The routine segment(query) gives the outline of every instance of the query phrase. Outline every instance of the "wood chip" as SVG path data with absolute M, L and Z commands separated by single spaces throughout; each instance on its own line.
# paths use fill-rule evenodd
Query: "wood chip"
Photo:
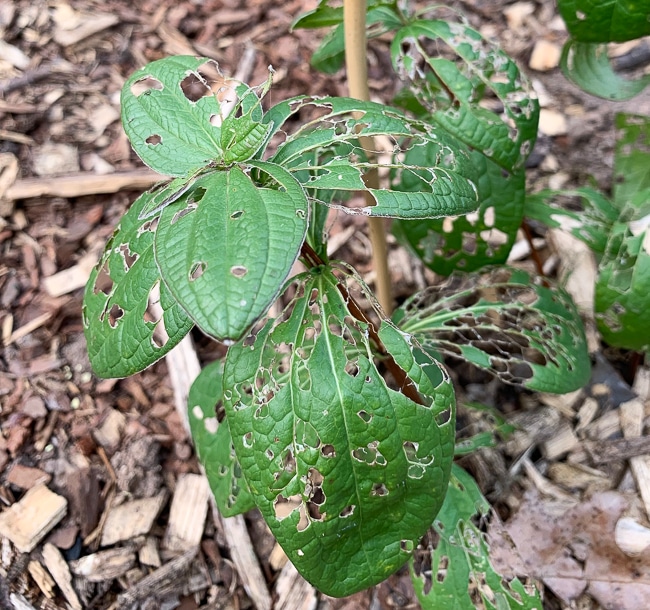
M 640 437 L 642 433 L 644 414 L 644 403 L 637 398 L 620 405 L 619 409 L 622 429 L 624 437 L 627 439 Z M 644 504 L 647 516 L 650 517 L 650 457 L 646 456 L 638 456 L 630 459 L 630 466 L 633 474 L 640 494 Z
M 205 476 L 194 474 L 183 474 L 178 479 L 171 506 L 168 524 L 163 541 L 163 547 L 171 551 L 185 551 L 199 546 L 203 534 L 208 508 L 209 499 L 211 491 L 207 480 Z
M 582 444 L 593 463 L 599 465 L 625 460 L 638 456 L 646 455 L 650 455 L 650 436 L 643 436 L 643 437 L 623 439 L 617 439 L 609 441 L 585 441 Z
M 82 606 L 80 602 L 77 594 L 72 585 L 72 578 L 68 566 L 61 553 L 53 544 L 46 543 L 42 551 L 43 560 L 48 570 L 59 588 L 73 610 L 82 610 Z
M 24 337 L 45 324 L 53 317 L 53 312 L 47 312 L 38 316 L 15 331 L 14 331 L 4 343 L 7 346 Z
M 152 527 L 155 520 L 165 503 L 168 493 L 164 490 L 155 497 L 140 499 L 129 502 L 110 508 L 103 529 L 101 541 L 102 547 L 111 545 L 121 541 L 128 540 L 140 535 L 148 534 Z
M 508 26 L 511 30 L 516 30 L 522 27 L 527 17 L 534 14 L 536 8 L 533 2 L 523 1 L 525 2 L 517 2 L 503 9 L 503 13 L 506 19 Z
M 565 117 L 561 112 L 545 108 L 540 109 L 539 124 L 539 130 L 541 133 L 550 137 L 554 137 L 567 134 L 568 130 L 567 122 Z
M 566 422 L 562 422 L 553 437 L 542 444 L 541 449 L 546 459 L 550 460 L 555 460 L 569 452 L 577 446 L 579 442 L 570 425 Z
M 22 595 L 15 593 L 11 593 L 9 597 L 11 603 L 14 610 L 36 610 Z
M 0 515 L 0 535 L 5 536 L 23 553 L 27 553 L 34 549 L 40 540 L 65 516 L 67 508 L 67 500 L 62 496 L 56 494 L 48 489 L 45 484 L 40 484 L 27 492 L 19 502 L 15 503 L 7 510 Z
M 37 468 L 24 466 L 24 465 L 15 463 L 10 469 L 6 476 L 6 482 L 19 488 L 25 490 L 30 489 L 42 483 L 47 484 L 51 479 L 51 475 Z
M 131 546 L 117 548 L 101 551 L 91 554 L 70 562 L 70 568 L 73 574 L 84 577 L 91 582 L 100 582 L 115 579 L 123 575 L 136 564 L 136 554 L 135 549 Z
M 183 573 L 189 570 L 191 564 L 198 551 L 198 548 L 188 551 L 161 567 L 131 586 L 127 591 L 118 597 L 118 608 L 127 608 L 141 600 L 150 597 L 155 593 L 163 593 L 171 587 L 176 587 Z
M 98 253 L 93 251 L 81 258 L 78 263 L 53 275 L 43 278 L 42 283 L 45 290 L 51 297 L 58 297 L 69 293 L 85 286 L 90 274 L 98 259 Z
M 300 575 L 295 567 L 288 561 L 277 579 L 275 586 L 275 592 L 277 596 L 277 600 L 274 606 L 274 610 L 313 610 L 317 607 L 318 601 L 318 597 L 315 589 Z
M 642 525 L 635 520 L 629 517 L 623 517 L 617 521 L 615 529 L 615 541 L 618 547 L 627 555 L 631 557 L 635 557 L 641 554 L 650 547 L 650 529 Z
M 93 430 L 93 437 L 96 442 L 110 452 L 117 448 L 122 438 L 123 431 L 126 424 L 126 416 L 116 409 L 110 409 L 104 419 L 102 423 L 97 429 Z
M 100 14 L 96 13 L 94 14 L 86 14 L 79 17 L 73 27 L 69 29 L 66 27 L 56 27 L 54 33 L 54 39 L 56 43 L 64 47 L 73 45 L 91 36 L 111 27 L 120 21 L 119 15 Z
M 547 474 L 550 480 L 566 489 L 573 490 L 573 489 L 584 490 L 588 489 L 592 492 L 601 491 L 606 491 L 612 489 L 612 483 L 607 474 L 584 468 L 579 465 L 562 462 L 555 462 L 549 465 Z
M 85 195 L 114 193 L 124 189 L 135 190 L 145 190 L 161 181 L 161 175 L 149 170 L 137 170 L 129 172 L 118 172 L 108 175 L 99 175 L 83 173 L 53 178 L 29 179 L 17 181 L 4 192 L 5 199 L 14 200 L 36 198 L 45 196 L 71 198 Z
M 269 564 L 272 569 L 277 572 L 281 570 L 285 566 L 288 561 L 288 557 L 280 545 L 276 542 L 269 557 Z
M 147 537 L 144 543 L 140 548 L 138 552 L 138 557 L 140 564 L 156 568 L 161 566 L 161 560 L 158 551 L 157 539 L 153 537 Z
M 53 590 L 55 583 L 51 576 L 39 562 L 35 561 L 30 561 L 28 565 L 28 570 L 30 574 L 43 594 L 49 599 L 53 599 L 54 595 Z
M 543 72 L 551 70 L 558 66 L 561 55 L 561 50 L 560 46 L 552 42 L 543 39 L 536 42 L 529 61 L 529 67 L 534 70 Z

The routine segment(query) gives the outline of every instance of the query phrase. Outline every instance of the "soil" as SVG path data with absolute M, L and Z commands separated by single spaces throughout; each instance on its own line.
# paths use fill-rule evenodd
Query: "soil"
M 316 1 L 218 0 L 165 2 L 113 0 L 16 0 L 0 5 L 0 10 L 0 117 L 0 514 L 42 485 L 55 494 L 44 505 L 65 498 L 67 510 L 26 553 L 0 534 L 0 608 L 254 608 L 267 608 L 376 609 L 420 607 L 405 569 L 378 587 L 338 601 L 305 588 L 298 601 L 288 600 L 280 585 L 289 581 L 298 590 L 301 577 L 291 575 L 260 516 L 254 510 L 243 520 L 261 568 L 256 597 L 225 532 L 230 523 L 205 514 L 200 546 L 185 556 L 169 548 L 165 537 L 172 515 L 170 500 L 184 475 L 201 473 L 190 440 L 177 410 L 165 360 L 126 380 L 100 379 L 93 374 L 87 355 L 81 320 L 83 285 L 113 227 L 135 197 L 155 182 L 131 149 L 119 122 L 119 92 L 127 76 L 148 62 L 170 54 L 203 55 L 217 60 L 225 74 L 243 70 L 250 84 L 265 82 L 269 64 L 275 69 L 272 102 L 298 95 L 347 95 L 344 72 L 325 76 L 308 64 L 322 34 L 307 30 L 289 31 L 293 20 Z M 461 462 L 473 473 L 505 522 L 528 506 L 531 492 L 588 503 L 599 492 L 626 494 L 627 506 L 643 506 L 626 458 L 607 465 L 593 462 L 592 445 L 609 436 L 584 433 L 580 399 L 563 403 L 504 386 L 484 376 L 459 371 L 459 396 L 491 403 L 529 432 L 512 445 L 486 450 Z M 615 112 L 628 111 L 650 114 L 650 92 L 625 103 L 610 103 L 588 95 L 567 82 L 554 61 L 543 71 L 529 67 L 534 47 L 542 39 L 559 49 L 567 35 L 552 3 L 467 0 L 453 3 L 486 36 L 498 40 L 532 78 L 546 110 L 565 124 L 544 123 L 529 163 L 528 189 L 583 185 L 592 180 L 606 192 L 611 186 Z M 636 356 L 609 351 L 597 344 L 592 355 L 598 366 L 584 395 L 598 401 L 588 425 L 618 414 L 620 404 L 636 396 L 641 394 Z M 137 500 L 155 501 L 164 499 L 150 529 L 112 545 L 100 543 L 109 507 Z M 364 222 L 336 217 L 331 238 L 340 240 L 337 256 L 355 265 L 372 286 L 373 278 Z M 613 602 L 591 581 L 574 595 L 535 572 L 547 608 L 627 608 L 622 601 Z M 398 89 L 389 67 L 388 37 L 369 42 L 371 98 L 388 103 Z M 398 300 L 434 279 L 392 241 L 390 261 Z M 65 571 L 96 551 L 112 549 L 133 560 L 122 572 L 110 572 L 107 557 L 91 579 L 77 566 L 65 586 Z M 204 363 L 223 355 L 223 348 L 193 333 L 199 359 Z M 141 583 L 160 566 L 169 566 L 167 578 L 156 590 Z M 575 440 L 566 451 L 554 452 L 547 443 L 568 433 Z M 556 474 L 576 465 L 599 484 Z M 463 414 L 459 422 L 465 434 L 482 424 L 472 414 Z M 634 569 L 644 574 L 650 560 L 643 554 Z M 128 177 L 124 188 L 116 189 L 116 175 Z M 550 256 L 549 244 L 542 240 L 542 255 Z M 142 550 L 153 547 L 155 560 Z M 549 425 L 551 433 L 534 435 Z M 519 263 L 532 265 L 525 254 Z

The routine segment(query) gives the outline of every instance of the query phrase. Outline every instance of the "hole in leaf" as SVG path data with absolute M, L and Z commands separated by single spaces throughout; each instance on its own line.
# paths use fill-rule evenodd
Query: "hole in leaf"
M 136 97 L 146 93 L 147 94 L 155 90 L 163 90 L 164 86 L 159 80 L 151 76 L 146 76 L 134 82 L 130 88 L 131 93 Z
M 346 507 L 340 512 L 339 517 L 344 518 L 346 518 L 350 516 L 355 512 L 356 506 L 354 505 L 349 505 Z
M 290 496 L 289 498 L 285 498 L 282 494 L 278 494 L 273 503 L 275 515 L 278 520 L 282 520 L 288 517 L 294 510 L 299 509 L 302 505 L 302 497 L 299 495 Z
M 94 294 L 101 292 L 108 296 L 109 296 L 113 288 L 114 283 L 109 274 L 108 269 L 108 259 L 101 268 L 96 278 L 93 290 Z
M 310 518 L 314 520 L 321 521 L 324 519 L 325 513 L 321 513 L 320 508 L 317 503 L 309 500 L 306 504 L 307 511 Z M 302 531 L 299 523 L 298 527 L 298 531 Z
M 241 218 L 243 216 L 244 212 L 243 210 L 237 210 L 231 214 L 230 218 L 234 220 Z
M 373 417 L 373 415 L 369 413 L 364 410 L 362 410 L 356 413 L 365 423 L 370 423 Z
M 162 138 L 160 135 L 156 134 L 152 134 L 145 139 L 145 143 L 150 145 L 153 146 L 161 145 L 162 143 Z
M 115 328 L 117 325 L 117 321 L 124 316 L 124 310 L 115 303 L 111 308 L 109 312 L 109 323 L 112 328 Z
M 295 472 L 296 468 L 296 464 L 294 456 L 292 450 L 289 448 L 287 448 L 286 452 L 283 456 L 282 463 L 282 467 L 285 472 L 291 473 Z
M 153 332 L 151 340 L 154 346 L 158 348 L 163 348 L 169 340 L 169 336 L 166 330 L 165 326 L 164 317 L 161 317 L 159 321 L 157 322 Z
M 234 277 L 241 278 L 245 276 L 248 272 L 248 271 L 247 267 L 239 265 L 234 265 L 236 266 L 231 267 L 230 272 Z
M 121 244 L 118 250 L 123 259 L 126 271 L 128 272 L 136 261 L 138 260 L 139 256 L 137 253 L 133 253 L 131 252 L 128 244 Z
M 228 473 L 228 469 L 226 465 L 223 464 L 219 466 L 218 471 L 219 476 L 225 477 Z
M 271 461 L 275 456 L 272 450 L 269 448 L 270 449 L 266 449 L 265 454 L 268 460 Z
M 334 446 L 330 444 L 326 444 L 321 447 L 321 453 L 324 457 L 329 458 L 336 457 L 336 452 Z
M 159 222 L 160 217 L 156 216 L 155 218 L 150 219 L 145 222 L 138 228 L 137 235 L 139 237 L 146 232 L 150 232 L 155 233 Z
M 251 432 L 247 432 L 243 437 L 243 445 L 247 448 L 251 448 L 253 445 L 253 433 Z
M 203 78 L 199 76 L 200 75 L 191 71 L 180 83 L 180 87 L 184 95 L 190 102 L 194 103 L 198 102 L 201 98 L 212 95 L 212 91 Z
M 374 483 L 371 492 L 371 496 L 384 497 L 382 496 L 386 496 L 390 493 L 386 487 L 383 483 Z
M 202 276 L 207 266 L 206 262 L 195 262 L 190 269 L 189 276 L 189 281 L 192 282 L 196 280 Z
M 404 540 L 400 541 L 400 547 L 403 552 L 412 553 L 414 549 L 414 542 L 411 540 Z
M 360 371 L 357 362 L 359 361 L 348 361 L 345 366 L 345 372 L 352 377 L 357 377 Z
M 196 210 L 197 206 L 195 202 L 187 200 L 188 205 L 184 208 L 175 213 L 172 219 L 170 224 L 173 225 L 175 224 L 185 216 Z
M 435 416 L 436 423 L 440 426 L 446 424 L 450 421 L 451 417 L 451 409 L 447 408 L 439 413 Z

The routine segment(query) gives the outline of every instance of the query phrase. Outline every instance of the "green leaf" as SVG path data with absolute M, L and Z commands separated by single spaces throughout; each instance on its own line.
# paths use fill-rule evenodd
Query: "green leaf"
M 642 223 L 618 224 L 614 226 L 607 250 L 600 265 L 595 292 L 595 316 L 598 328 L 606 342 L 610 345 L 638 351 L 646 351 L 650 346 L 650 270 L 650 233 L 647 216 Z
M 242 475 L 241 468 L 235 455 L 227 419 L 225 419 L 222 403 L 223 397 L 222 381 L 223 373 L 223 362 L 219 360 L 205 366 L 190 388 L 188 399 L 188 416 L 192 438 L 199 460 L 203 467 L 220 512 L 223 516 L 228 517 L 243 513 L 255 507 L 246 482 Z
M 589 246 L 598 255 L 602 255 L 605 251 L 611 228 L 618 218 L 619 212 L 605 196 L 589 187 L 560 191 L 546 190 L 526 197 L 525 214 L 526 218 L 540 222 L 550 228 L 561 228 L 569 232 Z M 578 198 L 581 205 L 581 210 L 574 210 L 555 204 L 554 201 L 562 197 Z
M 407 117 L 397 110 L 376 103 L 359 101 L 348 98 L 303 98 L 291 100 L 268 113 L 275 130 L 291 115 L 301 110 L 320 110 L 319 118 L 307 122 L 296 131 L 288 136 L 271 160 L 289 169 L 316 200 L 351 214 L 405 218 L 428 218 L 467 213 L 475 210 L 478 205 L 475 182 L 479 177 L 468 150 L 448 135 L 422 122 Z M 403 174 L 409 174 L 418 185 L 410 192 L 367 188 L 362 180 L 365 173 L 380 166 L 392 168 L 398 182 Z M 366 157 L 358 142 L 360 136 L 390 136 L 390 149 L 372 151 L 375 157 L 381 154 L 392 155 L 392 163 L 382 163 Z M 350 192 L 366 190 L 372 195 L 376 205 L 359 208 L 351 208 L 330 202 L 333 190 L 339 193 L 338 200 L 345 199 Z M 410 150 L 427 146 L 431 162 L 425 166 L 409 164 L 403 158 Z
M 577 41 L 590 43 L 623 42 L 650 35 L 650 2 L 646 0 L 558 0 L 558 7 L 570 33 Z
M 278 294 L 298 254 L 305 235 L 309 206 L 301 187 L 287 171 L 270 163 L 249 161 L 249 165 L 263 173 L 269 185 L 259 188 L 239 166 L 205 175 L 198 179 L 184 196 L 163 211 L 156 236 L 155 247 L 156 257 L 164 282 L 198 326 L 207 334 L 221 341 L 236 341 L 266 311 Z
M 312 55 L 311 64 L 313 68 L 328 74 L 333 74 L 343 67 L 345 60 L 345 40 L 342 13 L 342 7 L 338 7 L 339 13 L 331 12 L 321 13 L 322 18 L 311 20 L 306 23 L 315 23 L 328 20 L 336 27 L 328 33 L 321 44 Z M 384 5 L 380 2 L 370 2 L 367 8 L 366 17 L 367 38 L 374 38 L 400 26 L 401 20 L 392 7 L 393 3 L 388 3 Z M 339 19 L 334 15 L 341 15 Z M 319 27 L 315 25 L 309 27 Z
M 536 590 L 530 591 L 516 578 L 508 582 L 493 568 L 490 559 L 490 550 L 485 534 L 481 531 L 480 524 L 490 514 L 490 507 L 473 478 L 461 468 L 454 463 L 445 501 L 432 527 L 438 536 L 438 543 L 431 553 L 431 574 L 427 577 L 417 572 L 411 561 L 411 576 L 414 588 L 423 610 L 473 610 L 477 607 L 469 593 L 476 591 L 480 596 L 483 607 L 489 610 L 543 610 L 542 602 Z M 427 585 L 431 589 L 425 593 Z
M 616 126 L 619 131 L 616 144 L 614 163 L 613 189 L 613 198 L 614 204 L 621 213 L 624 220 L 638 219 L 650 212 L 648 208 L 650 201 L 648 194 L 650 187 L 650 116 L 618 113 L 615 119 Z
M 214 118 L 220 116 L 220 105 L 201 72 L 207 64 L 216 65 L 210 59 L 187 56 L 176 56 L 155 61 L 137 71 L 126 81 L 121 94 L 122 123 L 133 148 L 144 163 L 160 173 L 172 176 L 184 176 L 221 158 L 222 154 L 220 127 L 213 125 Z
M 502 381 L 519 384 L 532 390 L 565 394 L 581 387 L 589 380 L 590 364 L 584 331 L 579 315 L 569 296 L 562 288 L 539 285 L 524 271 L 501 267 L 483 275 L 470 274 L 453 278 L 443 287 L 431 287 L 411 297 L 393 317 L 401 329 L 411 334 L 428 350 L 464 360 L 499 377 Z
M 144 369 L 165 355 L 189 332 L 193 324 L 184 311 L 175 301 L 161 279 L 154 257 L 153 244 L 159 217 L 141 220 L 138 216 L 156 194 L 144 193 L 132 205 L 120 222 L 87 282 L 83 304 L 83 323 L 90 361 L 95 372 L 102 377 L 126 377 Z
M 408 376 L 425 403 L 421 405 L 386 384 L 372 355 L 368 324 L 354 319 L 349 294 L 360 283 L 345 267 L 318 267 L 293 279 L 286 296 L 293 295 L 281 317 L 229 349 L 224 372 L 224 402 L 237 455 L 256 502 L 272 532 L 300 573 L 321 591 L 329 595 L 344 596 L 378 583 L 403 565 L 442 504 L 453 453 L 455 410 L 452 383 L 443 368 L 387 320 L 380 321 L 378 336 L 397 369 Z
M 440 275 L 450 275 L 454 270 L 472 271 L 489 264 L 505 263 L 514 242 L 523 217 L 525 190 L 525 177 L 523 171 L 508 175 L 495 163 L 476 151 L 470 156 L 479 176 L 477 187 L 480 205 L 476 212 L 463 216 L 421 221 L 394 221 L 391 228 L 400 242 L 405 244 L 430 268 Z M 424 147 L 408 153 L 405 162 L 426 167 L 433 160 L 431 147 Z M 401 190 L 408 191 L 419 188 L 413 173 L 403 173 L 401 182 L 396 187 Z M 414 159 L 416 151 L 420 158 Z
M 392 43 L 391 52 L 395 69 L 409 82 L 419 101 L 428 111 L 432 121 L 473 148 L 478 150 L 509 172 L 522 168 L 535 143 L 539 113 L 539 105 L 532 88 L 513 60 L 495 45 L 483 39 L 478 32 L 463 24 L 434 20 L 419 20 L 399 30 Z M 432 57 L 427 49 L 438 49 L 444 45 L 460 58 L 460 62 L 449 60 L 439 52 Z M 482 102 L 490 102 L 495 96 L 503 106 L 503 114 L 498 114 L 485 107 Z
M 570 39 L 564 46 L 560 62 L 560 66 L 566 78 L 588 93 L 608 100 L 619 101 L 630 99 L 640 93 L 650 82 L 650 74 L 634 80 L 630 80 L 619 75 L 614 71 L 607 53 L 607 45 L 592 43 L 580 42 Z
M 328 6 L 326 1 L 321 1 L 318 7 L 299 16 L 291 25 L 291 29 L 315 29 L 334 26 L 343 22 L 343 6 L 334 7 Z

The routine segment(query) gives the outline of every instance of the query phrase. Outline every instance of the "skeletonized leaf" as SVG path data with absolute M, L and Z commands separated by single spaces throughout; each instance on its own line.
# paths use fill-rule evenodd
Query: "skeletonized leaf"
M 569 232 L 589 246 L 596 254 L 600 255 L 604 253 L 613 223 L 617 220 L 619 212 L 604 195 L 590 188 L 585 187 L 580 189 L 561 191 L 546 190 L 526 197 L 525 216 L 529 219 L 537 220 L 550 228 L 560 228 Z M 557 199 L 566 197 L 579 199 L 582 210 L 574 210 L 552 203 Z
M 419 20 L 397 31 L 391 51 L 395 68 L 405 79 L 410 81 L 420 103 L 431 116 L 431 120 L 508 171 L 522 168 L 535 143 L 537 132 L 539 106 L 534 91 L 513 60 L 495 45 L 485 40 L 478 32 L 463 24 L 437 20 Z M 480 103 L 495 95 L 503 106 L 503 114 L 497 114 Z M 455 59 L 448 59 L 441 50 L 444 45 L 451 51 Z
M 643 228 L 626 225 L 621 223 L 614 226 L 607 250 L 601 262 L 595 290 L 595 316 L 598 328 L 606 342 L 611 345 L 641 351 L 650 349 L 650 262 L 650 234 L 647 217 Z
M 343 268 L 319 267 L 294 279 L 286 294 L 295 294 L 280 318 L 269 321 L 256 333 L 229 349 L 224 372 L 224 402 L 236 452 L 258 508 L 280 544 L 301 574 L 322 592 L 336 596 L 345 596 L 381 581 L 405 563 L 442 503 L 453 453 L 455 409 L 452 384 L 443 368 L 387 320 L 380 322 L 378 335 L 386 350 L 393 356 L 396 370 L 410 378 L 410 389 L 421 394 L 422 405 L 389 386 L 378 370 L 369 339 L 368 324 L 354 319 L 348 290 L 359 283 Z
M 514 242 L 523 217 L 525 190 L 525 177 L 523 171 L 508 175 L 495 163 L 475 150 L 471 156 L 479 175 L 477 186 L 480 206 L 476 211 L 464 216 L 428 220 L 410 221 L 401 220 L 393 222 L 392 229 L 400 241 L 407 244 L 424 263 L 437 273 L 447 276 L 456 270 L 472 271 L 487 265 L 505 262 Z M 412 175 L 404 173 L 397 187 L 406 191 L 419 187 Z M 430 160 L 430 148 L 417 149 L 424 157 L 415 161 L 410 153 L 405 160 L 425 167 Z
M 474 610 L 476 606 L 469 591 L 476 591 L 480 596 L 483 606 L 489 610 L 542 610 L 542 602 L 536 590 L 529 591 L 516 577 L 508 583 L 493 567 L 490 560 L 490 548 L 477 521 L 485 519 L 489 515 L 490 507 L 473 478 L 461 468 L 454 463 L 445 501 L 432 526 L 438 537 L 438 544 L 431 552 L 431 571 L 428 577 L 416 572 L 415 565 L 411 561 L 411 576 L 414 588 L 423 610 Z M 430 588 L 425 594 L 425 586 Z
M 146 192 L 138 198 L 123 217 L 106 247 L 86 286 L 83 305 L 83 322 L 90 360 L 95 372 L 101 377 L 124 377 L 142 370 L 162 357 L 174 347 L 192 327 L 193 323 L 171 295 L 162 281 L 154 258 L 153 243 L 159 217 L 140 220 L 139 215 L 155 195 Z
M 410 298 L 393 317 L 403 330 L 414 335 L 426 349 L 447 356 L 463 359 L 499 377 L 502 381 L 520 384 L 532 390 L 556 393 L 565 393 L 582 387 L 589 379 L 590 363 L 583 326 L 575 306 L 566 292 L 558 286 L 551 288 L 539 285 L 525 271 L 505 268 L 482 274 L 470 274 L 453 278 L 444 286 L 426 289 Z
M 192 438 L 200 461 L 203 466 L 220 513 L 226 517 L 232 516 L 246 512 L 255 506 L 235 455 L 227 419 L 222 407 L 223 393 L 222 383 L 223 369 L 223 361 L 215 361 L 202 369 L 190 388 L 188 399 L 188 416 Z
M 467 148 L 447 134 L 424 123 L 407 117 L 399 111 L 379 104 L 344 98 L 297 98 L 278 105 L 269 111 L 266 119 L 274 125 L 273 132 L 291 115 L 301 110 L 320 111 L 316 119 L 306 122 L 295 132 L 289 135 L 270 160 L 287 168 L 313 193 L 313 197 L 347 213 L 404 218 L 428 218 L 469 213 L 478 207 L 475 183 L 479 178 Z M 411 173 L 419 188 L 407 192 L 385 189 L 369 189 L 364 185 L 363 174 L 380 166 L 392 169 L 397 175 Z M 352 208 L 330 202 L 332 190 L 339 193 L 339 200 L 347 198 L 350 192 L 368 190 L 376 202 L 370 207 Z M 371 158 L 367 157 L 358 140 L 363 136 L 387 136 L 390 143 L 389 149 L 379 148 L 371 152 Z M 430 151 L 431 164 L 424 166 L 407 163 L 404 157 L 410 150 L 426 146 Z M 379 164 L 376 157 L 385 155 L 393 159 Z M 329 194 L 320 198 L 320 191 Z
M 122 123 L 133 148 L 141 159 L 154 170 L 170 176 L 183 176 L 220 158 L 222 154 L 220 128 L 214 124 L 215 118 L 220 116 L 220 105 L 213 91 L 202 74 L 204 68 L 217 65 L 209 59 L 187 56 L 174 56 L 155 61 L 137 71 L 126 81 L 121 94 Z
M 560 65 L 565 77 L 590 94 L 609 100 L 620 101 L 629 99 L 640 93 L 650 82 L 650 75 L 642 76 L 635 80 L 629 79 L 619 75 L 614 70 L 608 55 L 608 49 L 606 44 L 581 42 L 571 39 L 564 44 Z
M 558 8 L 572 37 L 581 42 L 595 43 L 616 42 L 622 42 L 650 35 L 650 2 L 646 0 L 611 0 L 596 2 L 592 0 L 558 0 Z
M 266 311 L 279 292 L 298 254 L 305 235 L 309 206 L 301 187 L 286 170 L 268 163 L 251 161 L 249 165 L 261 171 L 269 184 L 259 188 L 246 173 L 236 166 L 229 170 L 213 172 L 197 179 L 188 193 L 164 210 L 161 216 L 155 243 L 156 259 L 166 285 L 199 327 L 207 334 L 222 341 L 236 341 Z

